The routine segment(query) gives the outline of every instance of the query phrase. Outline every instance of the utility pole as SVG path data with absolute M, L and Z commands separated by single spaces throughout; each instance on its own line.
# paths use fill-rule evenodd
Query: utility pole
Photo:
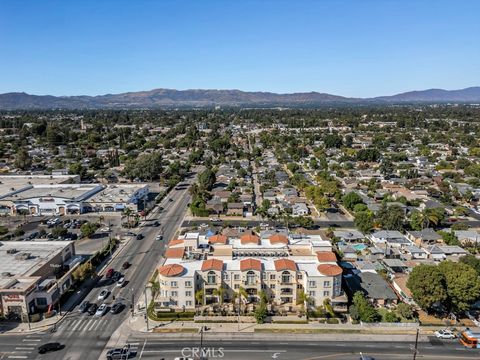
M 419 330 L 417 327 L 416 334 L 416 338 L 415 342 L 414 351 L 413 360 L 416 360 L 417 352 L 418 352 L 417 348 L 418 344 Z
M 145 286 L 144 290 L 145 302 L 145 318 L 147 331 L 149 331 L 148 313 L 148 308 L 147 295 L 146 291 L 147 287 Z

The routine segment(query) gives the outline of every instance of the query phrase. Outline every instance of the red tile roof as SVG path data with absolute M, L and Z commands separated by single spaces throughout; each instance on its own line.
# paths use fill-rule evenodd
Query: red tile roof
M 166 249 L 164 257 L 167 258 L 175 258 L 182 259 L 184 254 L 185 249 L 182 247 L 180 248 L 168 248 Z
M 320 264 L 317 268 L 320 273 L 326 276 L 336 276 L 342 274 L 343 271 L 342 268 L 337 265 L 329 264 Z
M 178 264 L 172 264 L 168 265 L 165 265 L 161 267 L 160 266 L 159 272 L 162 276 L 171 277 L 177 276 L 181 274 L 184 270 L 184 267 Z
M 184 243 L 184 240 L 182 239 L 173 239 L 169 242 L 168 246 L 170 246 L 179 245 Z
M 211 244 L 215 244 L 217 243 L 222 244 L 226 244 L 228 237 L 224 235 L 213 235 L 208 238 L 208 242 Z
M 293 260 L 287 259 L 277 259 L 279 260 L 275 260 L 274 263 L 276 271 L 285 271 L 283 270 L 296 271 L 297 269 L 296 264 Z
M 317 257 L 318 261 L 323 262 L 336 262 L 337 260 L 335 253 L 334 253 L 330 251 L 319 251 L 321 252 L 317 252 Z
M 246 244 L 251 243 L 258 244 L 260 239 L 258 236 L 252 234 L 248 234 L 240 237 L 241 243 L 242 244 Z
M 203 271 L 207 271 L 211 270 L 220 271 L 223 269 L 223 261 L 218 259 L 210 259 L 203 261 L 201 269 Z
M 288 244 L 288 238 L 284 235 L 278 234 L 276 234 L 269 237 L 269 239 L 271 244 L 275 244 L 279 243 Z
M 240 261 L 240 270 L 243 271 L 252 270 L 261 271 L 261 264 L 260 260 L 249 258 L 251 259 L 245 259 Z

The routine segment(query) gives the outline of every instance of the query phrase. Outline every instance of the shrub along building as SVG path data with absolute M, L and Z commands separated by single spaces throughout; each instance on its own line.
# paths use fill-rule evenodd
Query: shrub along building
M 157 311 L 169 311 L 192 310 L 196 307 L 196 293 L 201 292 L 201 305 L 221 305 L 225 303 L 232 303 L 240 296 L 243 303 L 252 305 L 260 301 L 262 293 L 266 295 L 268 302 L 278 311 L 295 311 L 304 307 L 306 298 L 311 306 L 321 306 L 327 298 L 334 305 L 344 306 L 347 300 L 342 291 L 342 270 L 337 264 L 336 256 L 332 251 L 330 242 L 322 239 L 320 235 L 302 235 L 268 231 L 260 234 L 247 233 L 231 237 L 219 234 L 202 237 L 197 233 L 187 233 L 182 238 L 171 241 L 167 250 L 165 263 L 159 268 L 158 277 L 160 288 L 159 294 L 155 301 Z

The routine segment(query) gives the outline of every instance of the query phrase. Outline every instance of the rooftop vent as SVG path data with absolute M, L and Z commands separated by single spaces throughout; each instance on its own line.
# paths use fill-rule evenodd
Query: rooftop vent
M 20 253 L 16 255 L 15 254 L 15 259 L 18 260 L 26 260 L 30 259 L 31 255 L 31 253 Z
M 18 251 L 14 248 L 10 249 L 8 249 L 7 252 L 7 254 L 14 254 Z

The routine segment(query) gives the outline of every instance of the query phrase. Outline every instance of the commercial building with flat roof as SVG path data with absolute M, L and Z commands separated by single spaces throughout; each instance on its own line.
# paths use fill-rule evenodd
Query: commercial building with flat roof
M 138 211 L 138 205 L 148 196 L 149 190 L 148 185 L 144 184 L 122 184 L 118 185 L 84 184 L 27 184 L 22 187 L 10 188 L 10 191 L 0 196 L 0 206 L 7 212 L 13 215 L 23 212 L 32 215 L 55 215 L 76 214 L 88 212 L 109 212 L 122 211 L 128 207 L 135 211 Z
M 74 242 L 62 241 L 33 241 L 29 242 L 15 241 L 0 242 L 0 313 L 6 316 L 12 314 L 20 317 L 24 315 L 46 310 L 58 302 L 60 296 L 68 290 L 72 284 L 72 272 L 81 262 L 81 257 L 75 256 Z

